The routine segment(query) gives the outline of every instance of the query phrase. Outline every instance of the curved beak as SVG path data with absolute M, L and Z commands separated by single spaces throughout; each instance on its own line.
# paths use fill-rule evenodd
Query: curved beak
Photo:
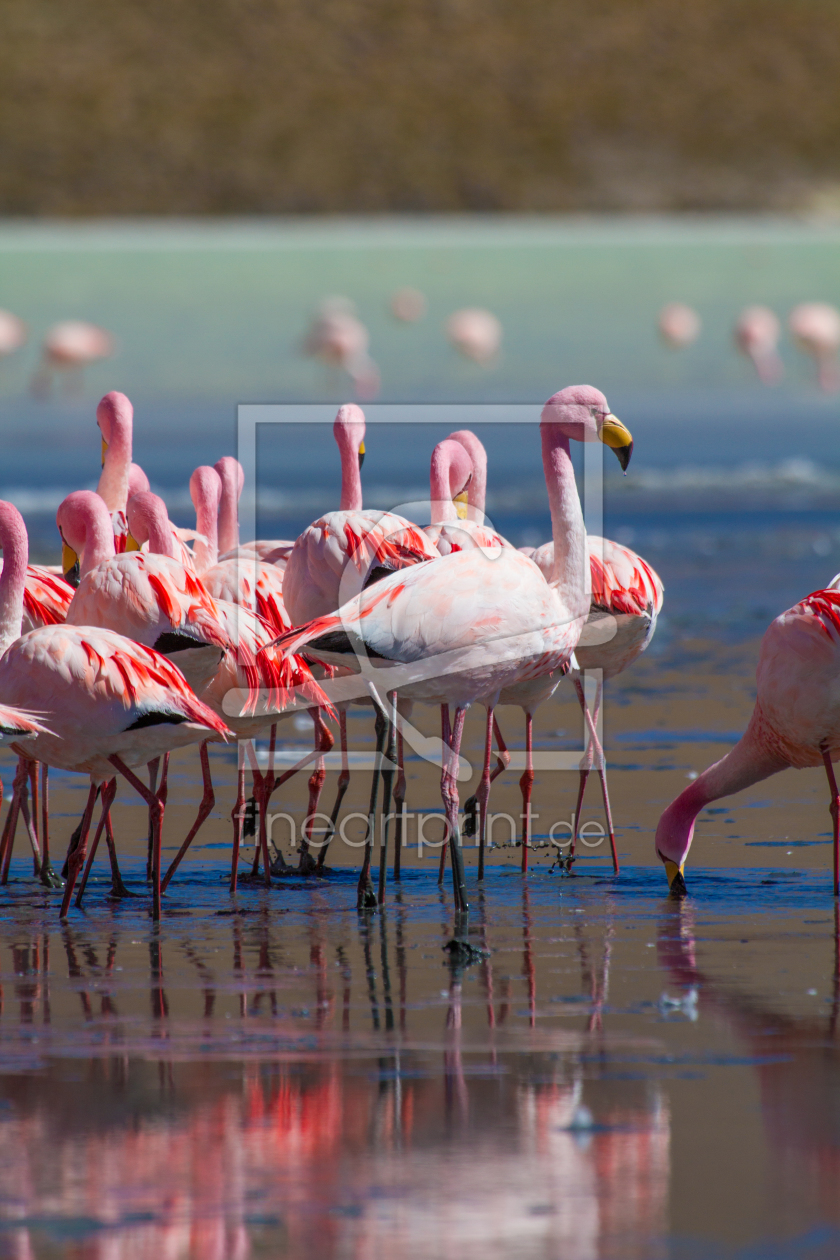
M 605 418 L 599 433 L 600 440 L 606 445 L 613 450 L 621 465 L 622 469 L 625 473 L 630 461 L 633 449 L 633 439 L 628 429 L 617 417 L 610 413 Z
M 80 580 L 80 564 L 78 554 L 62 539 L 62 570 L 65 580 L 74 588 L 78 587 Z
M 466 489 L 454 497 L 453 501 L 456 507 L 458 518 L 462 520 L 467 519 L 468 513 L 468 492 Z
M 142 546 L 129 531 L 125 537 L 125 545 L 124 550 L 126 553 L 131 552 L 138 552 L 142 551 Z
M 108 444 L 103 437 L 101 443 L 101 465 L 104 469 L 105 458 L 107 453 L 108 448 Z
M 360 471 L 364 463 L 365 453 L 365 445 L 363 441 L 359 446 L 358 455 L 358 465 Z

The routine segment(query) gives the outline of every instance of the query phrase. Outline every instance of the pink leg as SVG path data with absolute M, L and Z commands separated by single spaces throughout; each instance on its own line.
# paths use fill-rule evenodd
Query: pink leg
M 459 804 L 457 785 L 457 769 L 466 713 L 466 707 L 456 706 L 453 724 L 450 731 L 448 706 L 442 706 L 442 722 L 445 770 L 442 774 L 441 791 L 446 816 L 450 856 L 453 873 L 453 886 L 456 910 L 460 913 L 466 913 L 469 908 L 467 900 L 464 869 L 458 822 Z M 445 756 L 448 744 L 449 756 Z
M 533 765 L 532 732 L 533 721 L 532 714 L 526 712 L 526 768 L 520 780 L 520 787 L 522 792 L 523 810 L 522 854 L 521 869 L 523 874 L 527 873 L 528 867 L 528 856 L 531 840 L 531 796 L 534 777 Z
M 394 880 L 401 880 L 401 850 L 403 842 L 404 810 L 406 791 L 406 779 L 404 765 L 404 739 L 401 723 L 401 716 L 397 710 L 396 714 L 397 736 L 397 775 L 393 793 L 394 811 L 396 815 L 395 822 L 395 841 L 393 874 Z
M 484 879 L 486 840 L 487 807 L 489 800 L 491 780 L 490 765 L 492 757 L 492 742 L 494 722 L 494 705 L 488 705 L 486 712 L 486 721 L 484 751 L 484 761 L 481 779 L 476 795 L 476 801 L 479 812 L 479 841 L 478 880 Z
M 77 908 L 81 908 L 83 897 L 99 844 L 101 835 L 109 816 L 111 806 L 116 793 L 116 779 L 111 779 L 103 786 L 101 794 L 102 800 L 100 817 L 75 901 Z
M 2 865 L 2 875 L 0 875 L 0 884 L 5 885 L 8 881 L 9 870 L 22 795 L 25 787 L 27 773 L 25 760 L 21 756 L 19 760 L 13 784 L 13 792 L 0 846 L 0 861 Z
M 821 746 L 821 750 L 832 796 L 830 808 L 833 825 L 833 857 L 834 897 L 840 896 L 840 796 L 832 762 L 827 744 L 824 742 Z
M 42 858 L 40 879 L 42 884 L 49 888 L 63 888 L 62 882 L 53 870 L 50 858 L 49 833 L 49 792 L 48 767 L 45 763 L 41 763 L 41 789 L 40 793 L 41 801 L 41 822 Z
M 85 852 L 94 806 L 99 790 L 99 785 L 91 784 L 88 798 L 82 821 L 78 845 L 68 856 L 68 875 L 60 912 L 60 919 L 66 919 L 76 878 L 85 861 Z
M 160 787 L 155 795 L 127 766 L 118 755 L 112 755 L 109 760 L 134 788 L 149 807 L 154 829 L 152 863 L 153 897 L 153 919 L 157 922 L 160 918 L 160 901 L 161 897 L 160 876 L 160 865 L 163 817 L 167 793 L 169 754 L 163 756 L 163 764 Z
M 320 873 L 324 868 L 328 848 L 336 829 L 337 818 L 350 781 L 349 765 L 347 743 L 347 717 L 345 708 L 340 708 L 339 713 L 340 747 L 341 751 L 341 768 L 337 785 L 336 797 L 330 818 L 330 830 L 325 838 L 319 853 L 316 864 L 316 870 Z
M 318 806 L 326 775 L 323 754 L 331 750 L 334 743 L 334 738 L 325 723 L 320 708 L 311 711 L 315 724 L 315 749 L 317 754 L 315 767 L 309 781 L 309 796 L 306 819 L 303 831 L 299 867 L 301 873 L 311 873 L 317 868 L 309 850 L 314 815 L 318 812 Z
M 233 829 L 233 842 L 230 890 L 233 894 L 237 891 L 238 875 L 238 864 L 243 822 L 243 813 L 246 801 L 245 794 L 245 768 L 243 763 L 238 767 L 237 782 L 237 797 L 232 811 Z
M 203 793 L 196 819 L 191 829 L 162 881 L 161 888 L 161 894 L 165 893 L 167 886 L 198 832 L 215 806 L 215 796 L 211 779 L 207 741 L 200 744 L 200 759 L 203 782 Z

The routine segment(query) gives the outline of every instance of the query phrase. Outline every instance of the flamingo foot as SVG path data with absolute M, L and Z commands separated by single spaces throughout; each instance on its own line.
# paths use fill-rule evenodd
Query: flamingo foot
M 45 887 L 52 890 L 62 890 L 64 887 L 64 881 L 54 870 L 51 863 L 48 860 L 42 863 L 39 876 L 39 881 Z
M 360 883 L 358 891 L 357 910 L 362 912 L 378 910 L 378 901 L 376 892 L 369 880 L 365 886 Z
M 301 852 L 299 863 L 295 873 L 304 876 L 311 876 L 319 873 L 316 859 L 312 855 L 308 850 Z
M 468 798 L 464 804 L 463 809 L 463 818 L 461 828 L 462 835 L 468 837 L 474 837 L 477 831 L 479 812 L 477 796 L 473 795 Z

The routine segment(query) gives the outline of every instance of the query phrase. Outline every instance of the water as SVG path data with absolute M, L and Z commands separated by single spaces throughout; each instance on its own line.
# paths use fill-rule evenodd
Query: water
M 519 849 L 499 842 L 482 891 L 469 848 L 470 940 L 489 954 L 461 967 L 443 949 L 455 931 L 449 886 L 437 890 L 437 850 L 409 848 L 386 912 L 363 920 L 353 911 L 357 849 L 333 848 L 329 880 L 225 890 L 235 763 L 224 750 L 212 754 L 218 805 L 169 891 L 160 929 L 151 927 L 142 872 L 145 813 L 123 790 L 114 809 L 119 852 L 136 901 L 112 902 L 100 861 L 84 905 L 60 928 L 55 897 L 35 887 L 20 838 L 0 913 L 0 1256 L 99 1257 L 504 1257 L 582 1260 L 833 1257 L 840 1254 L 837 913 L 830 894 L 830 816 L 822 771 L 787 772 L 701 814 L 684 906 L 667 903 L 651 837 L 662 807 L 742 732 L 752 708 L 757 645 L 768 620 L 840 571 L 840 418 L 837 400 L 816 393 L 809 364 L 785 344 L 786 383 L 763 390 L 728 344 L 732 321 L 746 301 L 767 301 L 782 315 L 799 299 L 840 300 L 837 230 L 770 222 L 638 223 L 381 224 L 79 227 L 8 225 L 0 229 L 0 303 L 27 319 L 34 339 L 23 355 L 0 364 L 1 494 L 22 506 L 36 556 L 57 560 L 54 509 L 68 490 L 97 481 L 99 452 L 92 407 L 105 388 L 123 387 L 137 403 L 135 452 L 181 524 L 192 524 L 186 487 L 192 467 L 235 450 L 237 402 L 343 400 L 346 386 L 298 354 L 316 302 L 335 291 L 356 299 L 390 400 L 532 403 L 576 378 L 601 385 L 637 440 L 628 478 L 607 471 L 603 532 L 639 550 L 665 580 L 666 606 L 649 652 L 606 691 L 605 742 L 622 873 L 616 881 L 597 844 L 571 881 L 556 874 L 548 828 L 575 808 L 576 774 L 539 770 L 534 788 L 536 846 L 524 881 Z M 259 443 L 258 532 L 292 537 L 336 497 L 339 461 L 328 429 L 301 424 L 270 430 Z M 488 509 L 497 528 L 520 545 L 550 534 L 536 432 L 527 427 L 479 424 L 489 455 Z M 25 393 L 40 335 L 53 320 L 74 315 L 100 321 L 118 336 L 118 357 L 86 374 L 81 395 L 37 404 Z M 444 410 L 437 425 L 370 426 L 364 474 L 367 501 L 384 507 L 423 495 L 431 445 L 461 422 Z M 486 303 L 505 324 L 504 354 L 488 373 L 457 359 L 439 330 L 453 308 Z M 196 756 L 174 758 L 164 854 L 172 857 L 199 803 Z M 704 339 L 685 353 L 666 352 L 654 335 L 657 308 L 675 296 L 696 304 L 704 321 Z M 537 715 L 537 751 L 580 747 L 580 715 L 568 688 Z M 87 792 L 79 776 L 52 776 L 53 850 L 62 852 Z M 494 786 L 493 809 L 518 815 L 522 716 L 501 712 L 515 764 Z M 429 316 L 411 329 L 389 321 L 388 295 L 409 282 L 429 294 Z M 432 813 L 441 807 L 435 768 L 413 756 L 408 763 L 408 807 Z M 311 739 L 305 720 L 280 726 L 280 752 L 290 763 Z M 306 784 L 292 780 L 276 802 L 298 828 L 306 810 Z M 463 752 L 476 776 L 483 719 L 467 722 Z M 345 809 L 365 811 L 369 777 L 354 773 Z M 370 753 L 370 726 L 362 714 L 350 721 L 354 750 Z M 594 783 L 584 807 L 588 821 L 603 818 Z M 6 794 L 14 759 L 0 753 Z M 421 712 L 417 724 L 434 734 L 435 715 Z

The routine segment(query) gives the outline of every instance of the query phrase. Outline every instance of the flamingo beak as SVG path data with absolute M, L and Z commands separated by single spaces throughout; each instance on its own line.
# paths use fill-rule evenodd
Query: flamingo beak
M 125 537 L 125 552 L 140 552 L 142 549 L 141 545 L 129 531 Z
M 108 444 L 103 437 L 101 444 L 101 465 L 104 469 L 105 460 L 108 448 Z
M 360 472 L 364 463 L 365 453 L 365 445 L 363 441 L 359 446 L 358 455 L 358 465 Z
M 74 588 L 78 587 L 80 579 L 80 564 L 78 555 L 62 538 L 62 570 L 65 580 Z
M 467 519 L 468 513 L 468 492 L 466 489 L 452 498 L 456 508 L 458 518 L 462 520 Z
M 633 439 L 628 429 L 617 417 L 610 413 L 604 419 L 599 432 L 600 440 L 606 445 L 613 450 L 625 474 L 633 451 Z
M 687 888 L 685 883 L 683 866 L 679 866 L 670 859 L 664 859 L 664 864 L 668 881 L 671 897 L 680 898 L 687 896 Z

